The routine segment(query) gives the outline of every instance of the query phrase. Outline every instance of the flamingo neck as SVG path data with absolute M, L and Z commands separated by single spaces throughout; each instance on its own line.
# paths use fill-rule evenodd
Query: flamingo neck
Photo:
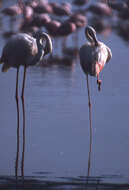
M 91 36 L 88 32 L 86 33 L 88 41 L 93 45 L 96 46 L 100 45 L 98 43 L 98 41 L 96 35 L 94 34 Z

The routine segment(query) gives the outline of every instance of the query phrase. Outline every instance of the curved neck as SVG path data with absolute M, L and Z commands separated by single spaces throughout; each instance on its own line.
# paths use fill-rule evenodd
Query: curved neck
M 45 38 L 46 42 L 46 44 L 44 48 L 44 56 L 47 55 L 47 54 L 52 52 L 52 43 L 51 39 L 49 35 L 45 33 L 43 33 L 43 38 Z
M 33 59 L 31 63 L 31 65 L 35 65 L 39 62 L 40 62 L 43 57 L 44 53 L 43 48 L 43 44 L 41 44 L 40 39 L 38 39 L 36 40 L 37 44 L 38 52 L 37 53 Z
M 90 35 L 87 31 L 86 36 L 89 42 L 95 46 L 98 46 L 98 42 L 97 38 L 95 34 L 91 35 Z
M 42 60 L 43 56 L 45 56 L 47 54 L 52 52 L 52 43 L 51 39 L 48 34 L 44 33 L 42 33 L 42 35 L 37 37 L 36 39 L 38 51 L 31 64 L 34 65 L 38 62 Z M 44 48 L 43 42 L 43 39 L 45 39 L 46 43 Z

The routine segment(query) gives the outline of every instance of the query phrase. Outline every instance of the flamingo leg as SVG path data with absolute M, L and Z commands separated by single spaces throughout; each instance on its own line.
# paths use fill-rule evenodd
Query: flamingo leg
M 101 84 L 103 82 L 99 79 L 99 75 L 98 73 L 97 78 L 98 89 L 100 92 L 101 88 Z
M 21 168 L 21 175 L 24 180 L 24 162 L 25 148 L 25 113 L 24 98 L 24 92 L 25 86 L 26 72 L 26 68 L 28 67 L 24 66 L 24 74 L 23 78 L 22 91 L 21 97 L 22 99 L 22 104 L 23 118 L 23 148 L 22 153 Z
M 86 74 L 87 84 L 88 96 L 88 103 L 90 109 L 91 106 L 90 93 L 89 86 L 88 74 Z
M 22 153 L 21 166 L 21 175 L 23 180 L 24 178 L 24 164 L 25 150 L 25 110 L 24 97 L 22 100 L 22 104 L 23 118 L 23 132 L 22 130 L 23 136 L 22 149 Z
M 17 68 L 16 81 L 16 88 L 15 97 L 17 101 L 18 99 L 18 80 L 19 72 L 19 68 Z
M 26 73 L 26 66 L 24 66 L 24 74 L 23 78 L 22 91 L 21 98 L 24 99 L 24 91 L 25 85 Z
M 19 68 L 17 68 L 16 83 L 16 94 L 15 94 L 17 109 L 17 149 L 16 153 L 15 168 L 15 173 L 16 181 L 18 176 L 18 172 L 19 158 L 19 108 L 18 93 L 18 82 Z
M 91 106 L 90 93 L 89 85 L 88 74 L 86 74 L 87 83 L 88 97 L 89 112 L 89 116 L 90 128 L 90 147 L 89 152 L 88 165 L 88 170 L 87 175 L 89 178 L 90 170 L 90 166 L 91 156 L 92 142 L 92 119 Z
M 90 128 L 90 137 L 89 150 L 88 160 L 88 164 L 87 177 L 91 176 L 90 175 L 91 164 L 91 160 L 92 146 L 92 128 Z

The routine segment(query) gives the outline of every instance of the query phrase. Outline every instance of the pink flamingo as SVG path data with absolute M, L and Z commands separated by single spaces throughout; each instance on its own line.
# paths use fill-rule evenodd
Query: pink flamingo
M 87 8 L 87 11 L 89 11 L 95 14 L 102 16 L 112 16 L 112 10 L 107 4 L 99 2 L 92 4 Z
M 51 5 L 48 3 L 43 1 L 39 1 L 37 5 L 34 7 L 33 8 L 35 12 L 40 14 L 41 13 L 47 13 L 51 14 L 53 11 Z
M 80 63 L 84 72 L 86 75 L 88 81 L 88 74 L 92 76 L 97 76 L 97 82 L 99 91 L 100 90 L 101 80 L 99 80 L 99 74 L 102 70 L 107 62 L 111 59 L 112 55 L 110 48 L 108 47 L 103 43 L 97 40 L 96 33 L 96 31 L 91 26 L 87 26 L 85 30 L 85 34 L 89 42 L 83 45 L 80 49 Z
M 53 11 L 53 15 L 54 14 L 58 16 L 67 16 L 71 14 L 71 7 L 69 3 L 64 3 L 60 4 L 54 3 L 49 3 L 52 7 Z
M 87 22 L 88 22 L 86 16 L 83 15 L 79 13 L 74 13 L 76 14 L 71 15 L 69 19 L 67 19 L 71 22 L 75 23 L 76 27 L 78 28 L 86 26 Z
M 61 25 L 61 23 L 60 22 L 55 20 L 51 20 L 51 21 L 45 24 L 45 27 L 49 33 L 51 35 L 55 37 L 56 36 L 58 36 L 58 30 Z
M 85 34 L 88 40 L 88 42 L 83 45 L 80 49 L 79 53 L 80 57 L 80 63 L 83 70 L 86 75 L 87 83 L 88 98 L 89 112 L 90 131 L 90 137 L 92 134 L 92 127 L 91 110 L 91 106 L 90 93 L 89 86 L 88 75 L 95 76 L 97 76 L 98 89 L 100 90 L 101 81 L 99 79 L 99 74 L 102 70 L 105 64 L 111 59 L 112 55 L 110 48 L 108 47 L 103 43 L 97 40 L 96 33 L 96 31 L 91 26 L 87 26 L 85 30 Z M 90 164 L 89 162 L 88 173 L 89 175 Z M 90 149 L 91 151 L 91 147 L 90 145 Z M 90 159 L 90 155 L 89 153 L 89 157 Z M 92 138 L 93 137 L 89 138 L 92 139 Z

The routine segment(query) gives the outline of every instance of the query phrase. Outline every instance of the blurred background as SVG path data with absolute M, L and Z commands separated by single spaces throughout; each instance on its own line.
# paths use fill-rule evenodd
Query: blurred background
M 47 0 L 21 0 L 0 0 L 0 55 L 7 40 L 14 34 L 20 32 L 24 32 L 31 35 L 39 29 L 44 31 L 51 35 L 53 46 L 53 50 L 52 55 L 46 57 L 36 66 L 32 67 L 27 70 L 27 74 L 24 105 L 25 111 L 25 130 L 23 130 L 23 125 L 22 104 L 19 97 L 20 111 L 20 129 L 17 125 L 17 113 L 15 95 L 16 69 L 11 69 L 6 73 L 1 72 L 0 77 L 0 146 L 0 182 L 16 179 L 24 178 L 26 180 L 44 180 L 57 182 L 61 181 L 70 183 L 79 184 L 84 184 L 88 179 L 91 183 L 98 184 L 127 184 L 127 190 L 129 179 L 129 130 L 128 126 L 129 122 L 129 77 L 128 73 L 129 69 L 129 0 L 66 0 Z M 78 52 L 80 48 L 86 41 L 84 30 L 87 25 L 90 25 L 96 29 L 98 39 L 103 42 L 111 48 L 113 56 L 111 60 L 105 67 L 101 74 L 102 84 L 102 88 L 99 93 L 98 91 L 95 77 L 90 77 L 90 87 L 92 103 L 92 134 L 90 134 L 89 123 L 88 101 L 86 85 L 86 78 L 80 67 Z M 21 66 L 19 80 L 22 81 L 23 73 L 23 69 Z M 18 89 L 21 90 L 21 84 Z

